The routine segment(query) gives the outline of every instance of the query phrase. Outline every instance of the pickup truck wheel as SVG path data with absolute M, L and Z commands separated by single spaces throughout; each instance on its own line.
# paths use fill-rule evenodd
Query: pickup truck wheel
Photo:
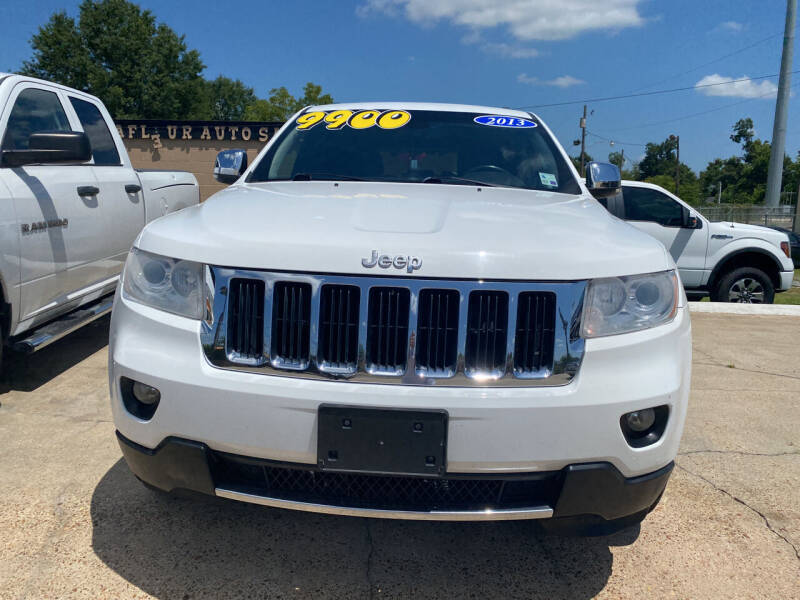
M 742 303 L 771 304 L 774 300 L 774 287 L 768 275 L 759 269 L 752 267 L 740 267 L 726 274 L 721 278 L 712 297 L 712 301 Z

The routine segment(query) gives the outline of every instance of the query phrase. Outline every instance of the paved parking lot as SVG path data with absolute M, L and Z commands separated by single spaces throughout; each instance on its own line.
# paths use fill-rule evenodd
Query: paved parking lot
M 660 505 L 640 527 L 607 538 L 569 539 L 540 535 L 534 522 L 464 524 L 380 521 L 289 512 L 217 500 L 165 499 L 141 487 L 121 460 L 107 401 L 106 341 L 109 320 L 102 320 L 29 358 L 10 357 L 0 387 L 0 598 L 196 598 L 217 597 L 290 598 L 433 597 L 474 598 L 662 598 L 800 598 L 800 317 L 699 314 L 694 315 L 694 371 L 690 411 L 678 464 Z

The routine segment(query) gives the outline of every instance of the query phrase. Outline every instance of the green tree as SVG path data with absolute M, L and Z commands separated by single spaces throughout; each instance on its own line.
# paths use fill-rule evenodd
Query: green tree
M 204 67 L 197 50 L 188 50 L 184 39 L 166 25 L 157 23 L 153 13 L 125 0 L 84 0 L 80 6 L 78 22 L 61 12 L 54 13 L 32 38 L 33 57 L 22 64 L 22 73 L 58 82 L 87 91 L 101 98 L 115 118 L 196 118 L 208 115 L 208 103 L 201 74 Z
M 756 138 L 752 118 L 742 118 L 733 125 L 730 140 L 742 146 L 742 156 L 733 156 L 726 159 L 716 159 L 710 162 L 700 177 L 701 192 L 707 198 L 717 198 L 721 184 L 722 191 L 721 202 L 744 204 L 759 203 L 764 201 L 771 146 L 769 142 Z M 795 192 L 800 181 L 800 154 L 796 163 L 788 157 L 784 157 L 783 188 Z
M 622 152 L 611 152 L 608 156 L 608 161 L 616 166 L 620 169 L 622 180 L 632 180 L 638 178 L 638 171 L 636 165 L 629 169 L 625 165 L 630 164 L 625 161 Z
M 580 153 L 576 156 L 570 156 L 571 160 L 572 160 L 573 164 L 580 174 L 581 166 L 581 159 Z M 584 153 L 584 163 L 585 165 L 594 160 L 592 156 L 585 152 Z
M 313 105 L 329 104 L 333 103 L 333 98 L 328 94 L 323 94 L 321 86 L 308 82 L 303 89 L 303 96 L 296 98 L 291 95 L 287 88 L 283 87 L 271 89 L 269 98 L 256 100 L 245 110 L 245 119 L 253 121 L 284 121 L 288 119 L 299 110 L 306 106 Z
M 675 184 L 676 166 L 679 173 L 680 190 L 679 195 L 683 200 L 692 204 L 697 204 L 700 200 L 701 194 L 697 176 L 691 168 L 682 162 L 678 166 L 677 159 L 677 138 L 671 136 L 660 143 L 650 143 L 646 144 L 645 156 L 638 165 L 639 171 L 638 178 L 645 181 L 649 181 L 656 177 L 663 176 L 672 178 L 672 183 L 670 189 L 674 194 Z M 659 181 L 667 181 L 660 178 Z
M 248 107 L 258 100 L 252 88 L 247 86 L 239 80 L 233 80 L 224 76 L 220 76 L 215 79 L 206 83 L 206 90 L 208 118 L 214 120 L 243 120 Z

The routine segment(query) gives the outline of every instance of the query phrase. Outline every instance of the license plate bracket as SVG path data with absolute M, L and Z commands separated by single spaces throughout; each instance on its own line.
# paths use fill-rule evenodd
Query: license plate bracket
M 318 408 L 318 430 L 317 453 L 318 464 L 321 469 L 335 471 L 438 477 L 444 475 L 446 468 L 446 442 L 448 413 L 443 410 L 379 409 L 323 404 Z

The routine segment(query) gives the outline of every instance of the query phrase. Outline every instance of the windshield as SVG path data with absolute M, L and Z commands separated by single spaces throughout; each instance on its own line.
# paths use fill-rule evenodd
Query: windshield
M 310 110 L 297 117 L 255 167 L 247 181 L 254 182 L 293 180 L 357 180 L 395 182 L 501 186 L 579 194 L 580 189 L 555 143 L 535 119 L 488 114 L 434 111 L 371 110 L 344 110 L 318 111 Z

